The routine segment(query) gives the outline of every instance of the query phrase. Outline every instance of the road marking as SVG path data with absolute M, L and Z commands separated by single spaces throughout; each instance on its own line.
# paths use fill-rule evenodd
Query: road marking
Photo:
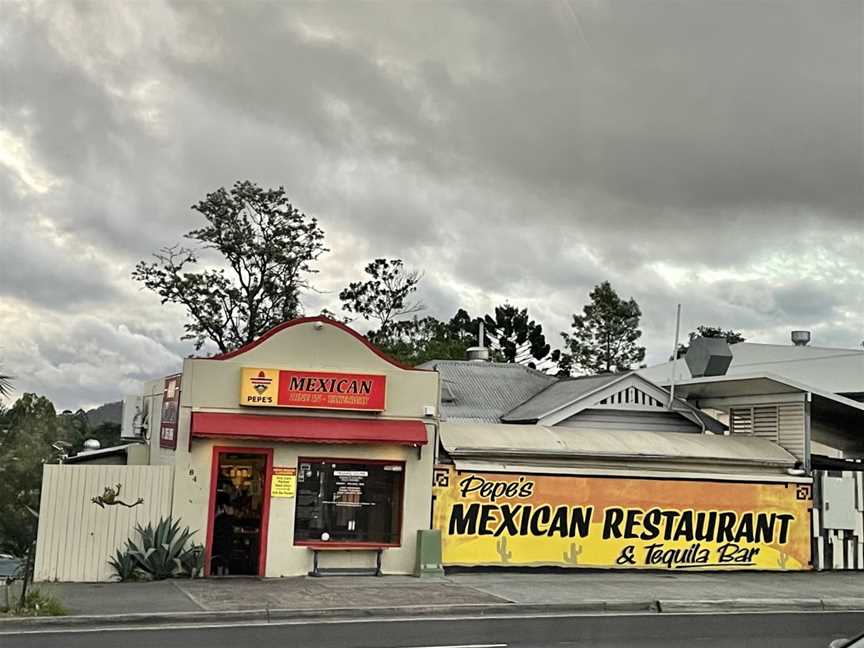
M 507 648 L 508 644 L 500 643 L 496 643 L 492 644 L 469 644 L 451 645 L 429 646 L 403 647 L 406 648 Z
M 496 643 L 492 644 L 469 644 L 451 645 L 429 646 L 403 647 L 406 648 L 507 648 L 508 644 L 500 643 Z
M 247 623 L 229 622 L 214 624 L 197 624 L 193 623 L 150 626 L 108 626 L 75 628 L 71 626 L 55 629 L 42 629 L 7 631 L 0 630 L 0 637 L 41 634 L 80 634 L 114 632 L 153 632 L 175 630 L 189 630 L 216 629 L 230 627 L 273 627 L 303 625 L 334 625 L 372 623 L 439 622 L 520 619 L 534 619 L 596 617 L 633 616 L 643 616 L 659 618 L 698 616 L 718 616 L 717 611 L 693 612 L 639 612 L 586 612 L 514 614 L 492 614 L 477 616 L 458 615 L 439 617 L 420 616 L 412 617 L 343 619 L 333 619 L 323 620 L 314 618 L 270 621 L 261 620 Z M 784 615 L 816 614 L 827 615 L 848 614 L 863 615 L 864 611 L 856 610 L 813 610 L 790 610 L 736 611 L 727 613 L 723 616 Z M 507 644 L 490 644 L 494 646 L 507 646 Z M 440 648 L 459 648 L 453 645 Z

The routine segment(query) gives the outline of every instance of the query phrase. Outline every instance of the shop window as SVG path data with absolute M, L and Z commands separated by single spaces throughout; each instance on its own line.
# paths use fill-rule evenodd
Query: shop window
M 403 488 L 404 480 L 404 465 L 400 462 L 371 462 L 359 460 L 342 460 L 301 458 L 298 463 L 298 480 L 295 525 L 295 543 L 301 544 L 325 542 L 332 543 L 366 543 L 396 545 L 400 543 Z

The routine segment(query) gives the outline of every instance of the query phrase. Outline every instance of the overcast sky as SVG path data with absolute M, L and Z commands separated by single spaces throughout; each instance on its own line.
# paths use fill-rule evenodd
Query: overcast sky
M 295 206 L 319 219 L 332 251 L 320 259 L 316 284 L 325 294 L 305 297 L 306 311 L 337 310 L 336 293 L 374 256 L 398 257 L 426 273 L 421 296 L 434 316 L 449 317 L 460 305 L 477 315 L 506 300 L 528 308 L 554 342 L 597 282 L 609 279 L 621 295 L 639 301 L 649 363 L 671 353 L 675 303 L 682 302 L 684 332 L 703 322 L 742 330 L 751 341 L 786 344 L 791 328 L 811 329 L 817 346 L 858 346 L 864 337 L 864 235 L 861 2 L 564 0 L 558 2 L 324 3 L 2 2 L 0 33 L 0 363 L 20 391 L 38 391 L 62 408 L 95 405 L 136 390 L 138 381 L 175 371 L 193 347 L 180 342 L 184 313 L 141 290 L 129 277 L 133 264 L 201 223 L 189 206 L 213 190 L 241 178 L 285 187 Z

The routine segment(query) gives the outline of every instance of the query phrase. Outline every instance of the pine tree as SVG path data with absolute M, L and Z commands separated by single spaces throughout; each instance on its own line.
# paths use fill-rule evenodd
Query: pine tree
M 582 315 L 574 314 L 570 333 L 562 332 L 564 351 L 559 358 L 559 364 L 567 368 L 574 367 L 590 373 L 622 372 L 643 361 L 645 356 L 645 348 L 636 344 L 642 334 L 639 325 L 641 310 L 634 299 L 622 300 L 607 280 L 595 287 L 589 295 L 590 303 L 584 306 Z
M 505 362 L 527 364 L 535 364 L 549 355 L 550 349 L 542 329 L 542 325 L 529 318 L 527 310 L 506 303 L 495 308 L 494 318 L 490 315 L 486 315 L 484 319 L 487 332 L 492 342 L 493 349 L 499 350 Z

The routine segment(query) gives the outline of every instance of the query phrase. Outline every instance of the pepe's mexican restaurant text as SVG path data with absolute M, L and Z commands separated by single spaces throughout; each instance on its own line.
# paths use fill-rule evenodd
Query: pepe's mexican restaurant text
M 699 543 L 718 544 L 716 562 L 750 563 L 759 551 L 757 547 L 745 548 L 740 545 L 769 544 L 782 545 L 788 543 L 791 524 L 796 517 L 788 513 L 677 509 L 655 507 L 644 510 L 639 508 L 607 507 L 598 512 L 593 506 L 553 505 L 511 501 L 532 498 L 534 494 L 534 482 L 523 477 L 513 481 L 492 481 L 475 475 L 458 482 L 462 499 L 473 495 L 488 501 L 458 502 L 451 507 L 448 529 L 450 536 L 516 536 L 578 538 L 597 537 L 597 529 L 591 526 L 600 524 L 599 537 L 603 540 L 658 541 L 643 547 L 642 562 L 649 564 L 708 564 L 710 559 L 708 549 Z M 624 547 L 617 564 L 627 565 L 636 563 L 635 545 Z M 695 543 L 686 548 L 669 549 L 662 542 Z

